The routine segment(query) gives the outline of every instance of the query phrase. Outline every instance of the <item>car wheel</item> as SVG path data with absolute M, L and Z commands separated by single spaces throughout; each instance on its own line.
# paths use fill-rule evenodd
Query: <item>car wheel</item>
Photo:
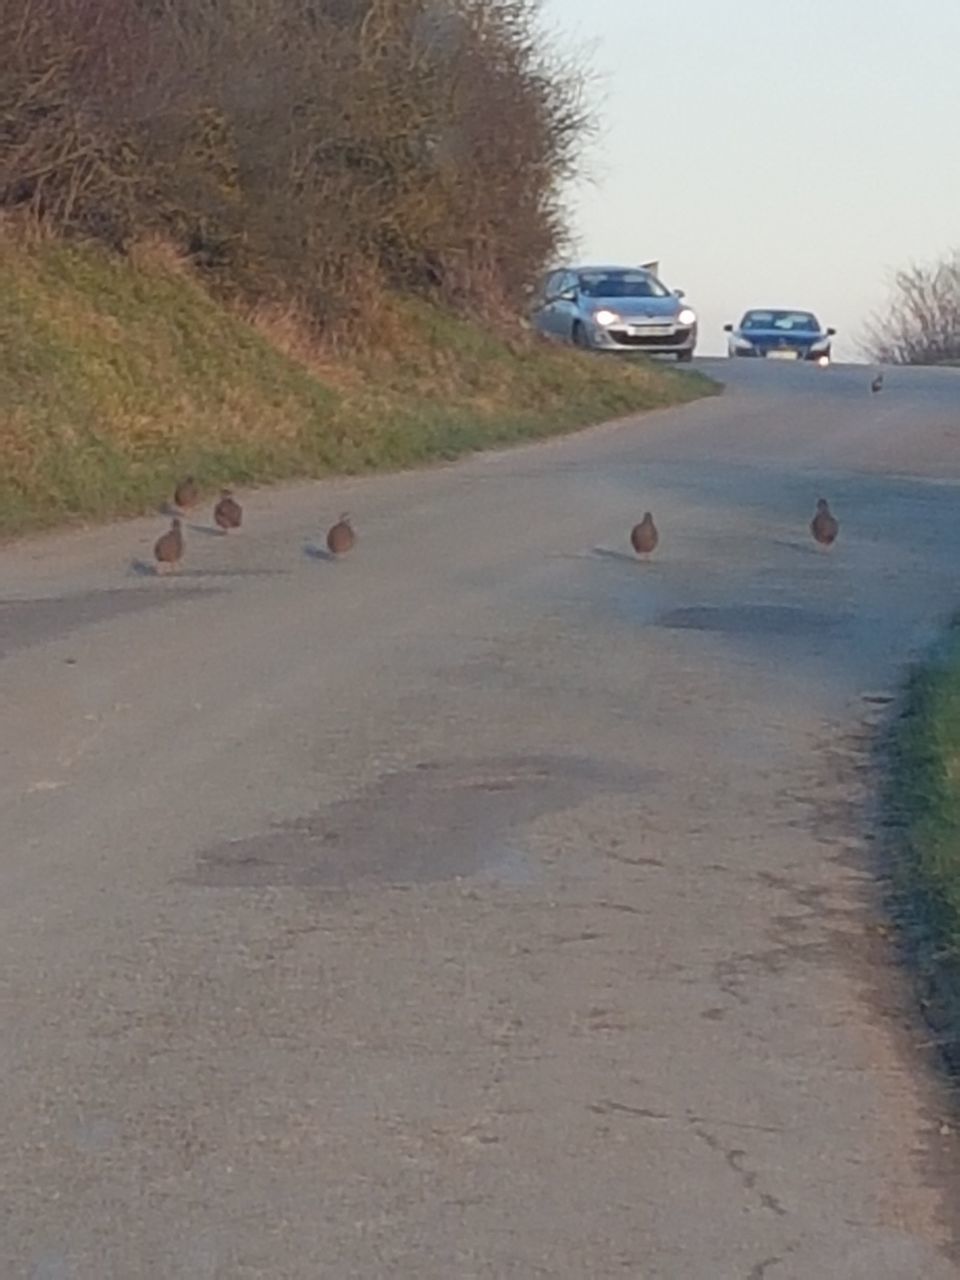
M 583 350 L 588 350 L 590 345 L 585 328 L 578 320 L 573 326 L 572 335 L 573 344 L 577 347 Z
M 677 352 L 677 361 L 681 363 L 688 363 L 692 361 L 694 353 L 692 349 L 688 350 Z

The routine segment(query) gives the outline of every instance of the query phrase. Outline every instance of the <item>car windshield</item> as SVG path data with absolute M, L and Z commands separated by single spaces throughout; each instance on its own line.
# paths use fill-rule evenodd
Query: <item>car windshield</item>
M 793 311 L 750 311 L 745 315 L 741 325 L 741 330 L 769 330 L 785 332 L 820 332 L 819 322 L 813 314 Z
M 606 299 L 617 298 L 661 298 L 670 296 L 669 292 L 654 276 L 642 271 L 602 272 L 581 272 L 578 277 L 580 291 L 585 297 Z

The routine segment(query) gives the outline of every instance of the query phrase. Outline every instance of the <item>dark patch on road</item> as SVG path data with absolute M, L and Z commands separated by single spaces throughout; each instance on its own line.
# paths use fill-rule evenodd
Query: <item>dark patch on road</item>
M 195 587 L 179 590 L 168 588 L 162 591 L 126 588 L 115 588 L 59 597 L 17 599 L 0 601 L 0 658 L 16 651 L 56 639 L 79 628 L 92 625 L 125 615 L 169 604 L 189 590 L 190 594 L 211 594 Z
M 778 605 L 744 605 L 735 606 L 697 606 L 675 609 L 657 618 L 657 625 L 670 629 L 712 631 L 735 635 L 758 636 L 796 636 L 835 630 L 849 620 L 845 615 L 825 613 L 796 606 Z
M 665 867 L 665 863 L 662 859 L 655 857 L 632 857 L 615 852 L 611 850 L 607 852 L 607 857 L 612 860 L 628 866 L 655 868 L 661 869 Z
M 540 874 L 523 847 L 522 829 L 545 815 L 572 808 L 598 793 L 634 793 L 656 781 L 656 772 L 631 770 L 610 763 L 568 756 L 532 756 L 449 763 L 428 762 L 382 778 L 355 797 L 332 804 L 311 817 L 280 825 L 256 836 L 220 843 L 200 853 L 191 883 L 210 887 L 345 886 L 366 882 L 376 884 L 421 884 L 475 876 L 513 884 L 533 881 Z
M 759 1174 L 747 1166 L 748 1153 L 740 1148 L 728 1148 L 721 1139 L 701 1126 L 694 1126 L 693 1133 L 712 1150 L 721 1154 L 729 1168 L 739 1177 L 745 1190 L 756 1195 L 760 1207 L 779 1217 L 787 1217 L 787 1210 L 777 1197 L 759 1186 Z
M 75 1274 L 65 1254 L 57 1253 L 46 1253 L 38 1259 L 31 1274 L 31 1280 L 70 1280 L 70 1275 Z
M 766 1280 L 770 1268 L 781 1264 L 784 1260 L 781 1255 L 773 1255 L 758 1262 L 751 1270 L 746 1280 Z
M 588 1109 L 595 1114 L 604 1116 L 612 1114 L 622 1114 L 645 1120 L 658 1121 L 666 1121 L 672 1119 L 669 1115 L 652 1109 L 633 1106 L 610 1099 L 602 1099 L 595 1103 L 589 1104 Z
M 713 967 L 713 980 L 721 991 L 741 1005 L 747 1005 L 751 1002 L 742 989 L 749 978 L 766 977 L 779 977 L 801 963 L 823 963 L 831 958 L 832 950 L 829 941 L 783 941 L 767 949 L 737 953 L 718 960 Z

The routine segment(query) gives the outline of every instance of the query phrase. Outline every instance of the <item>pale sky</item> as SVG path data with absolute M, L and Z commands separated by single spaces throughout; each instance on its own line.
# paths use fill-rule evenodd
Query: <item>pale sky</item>
M 591 64 L 600 76 L 601 139 L 589 155 L 594 186 L 580 186 L 572 199 L 580 259 L 634 263 L 659 258 L 666 284 L 684 289 L 701 316 L 701 352 L 725 351 L 722 325 L 753 305 L 808 308 L 839 331 L 835 354 L 855 358 L 864 320 L 885 298 L 892 270 L 960 248 L 960 0 L 583 0 L 542 0 L 545 21 L 569 45 L 587 45 Z

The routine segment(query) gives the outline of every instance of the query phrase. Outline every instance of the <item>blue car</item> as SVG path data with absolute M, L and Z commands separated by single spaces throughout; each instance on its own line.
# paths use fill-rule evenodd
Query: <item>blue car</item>
M 738 325 L 726 324 L 724 328 L 728 335 L 728 357 L 754 357 L 790 360 L 806 360 L 828 365 L 831 358 L 831 340 L 837 330 L 831 328 L 823 329 L 816 316 L 807 311 L 754 309 L 746 312 Z

